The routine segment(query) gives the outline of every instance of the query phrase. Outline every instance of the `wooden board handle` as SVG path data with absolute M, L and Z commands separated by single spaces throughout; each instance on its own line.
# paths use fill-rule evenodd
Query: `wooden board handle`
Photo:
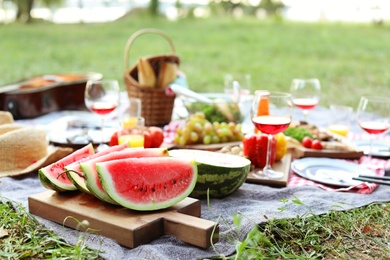
M 176 237 L 183 241 L 196 246 L 203 248 L 208 248 L 219 240 L 219 225 L 216 223 L 211 221 L 180 213 L 176 212 L 169 212 L 164 215 L 164 233 L 167 235 L 171 235 Z

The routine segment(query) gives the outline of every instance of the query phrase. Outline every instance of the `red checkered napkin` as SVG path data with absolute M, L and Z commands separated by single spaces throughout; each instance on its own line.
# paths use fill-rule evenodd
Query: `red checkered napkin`
M 321 188 L 325 190 L 331 191 L 348 192 L 348 191 L 355 192 L 361 194 L 369 194 L 373 192 L 378 186 L 378 184 L 363 182 L 361 184 L 348 187 L 339 188 L 321 184 L 299 176 L 291 170 L 289 180 L 287 185 L 288 187 L 295 186 L 316 186 Z M 378 176 L 384 176 L 384 168 L 390 167 L 390 159 L 387 160 L 375 158 L 371 158 L 371 159 L 367 156 L 364 156 L 357 160 L 350 161 L 358 164 L 371 165 L 370 169 Z M 350 133 L 348 137 L 352 140 L 362 140 L 369 139 L 369 136 L 366 134 L 354 134 Z M 376 136 L 382 140 L 390 140 L 390 137 L 386 136 Z

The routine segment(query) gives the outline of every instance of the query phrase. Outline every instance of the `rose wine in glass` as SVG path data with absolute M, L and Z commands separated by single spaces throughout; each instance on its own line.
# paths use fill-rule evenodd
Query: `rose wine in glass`
M 292 100 L 294 105 L 299 108 L 303 111 L 304 119 L 306 122 L 308 116 L 309 110 L 313 109 L 318 105 L 320 98 L 321 88 L 320 81 L 315 78 L 310 79 L 293 79 L 290 91 L 292 96 Z
M 291 123 L 292 107 L 291 95 L 289 93 L 277 92 L 272 92 L 261 90 L 255 91 L 255 93 L 251 108 L 251 115 L 252 121 L 257 130 L 268 135 L 268 141 L 266 165 L 261 171 L 255 173 L 254 176 L 260 178 L 266 178 L 275 179 L 284 177 L 284 173 L 273 170 L 270 164 L 271 150 L 271 143 L 273 135 L 280 133 L 286 130 Z M 263 111 L 264 107 L 268 107 L 268 112 Z
M 357 111 L 357 121 L 360 127 L 366 132 L 370 135 L 370 148 L 368 154 L 370 159 L 372 156 L 372 150 L 374 135 L 378 135 L 386 132 L 390 127 L 390 98 L 375 96 L 363 96 L 360 100 Z
M 115 111 L 118 105 L 119 101 L 120 88 L 117 80 L 104 79 L 102 80 L 88 80 L 86 84 L 84 99 L 87 108 L 94 113 L 100 116 L 101 120 L 101 140 L 100 144 L 97 148 L 97 152 L 108 148 L 108 145 L 104 143 L 104 119 L 114 111 Z

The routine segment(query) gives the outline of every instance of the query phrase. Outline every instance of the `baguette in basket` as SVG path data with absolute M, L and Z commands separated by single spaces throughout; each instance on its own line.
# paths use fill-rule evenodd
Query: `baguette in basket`
M 157 87 L 162 89 L 163 88 L 164 88 L 169 84 L 173 82 L 178 76 L 178 67 L 177 63 L 171 62 L 163 62 L 160 68 L 158 76 Z
M 147 87 L 155 87 L 156 85 L 156 76 L 154 71 L 151 65 L 146 58 L 140 58 L 139 57 L 137 66 L 138 68 L 138 81 L 140 85 Z

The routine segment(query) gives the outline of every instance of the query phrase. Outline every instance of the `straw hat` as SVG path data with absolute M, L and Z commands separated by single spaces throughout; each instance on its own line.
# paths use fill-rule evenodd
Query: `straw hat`
M 0 125 L 5 124 L 9 124 L 14 122 L 14 121 L 13 117 L 11 113 L 7 111 L 0 111 Z
M 34 127 L 27 127 L 15 124 L 13 124 L 13 118 L 8 116 L 6 112 L 0 111 L 0 122 L 6 122 L 0 125 L 0 177 L 9 176 L 15 176 L 31 172 L 36 170 L 58 160 L 71 153 L 73 150 L 69 148 L 62 148 L 49 146 L 46 137 L 46 132 L 42 129 Z

